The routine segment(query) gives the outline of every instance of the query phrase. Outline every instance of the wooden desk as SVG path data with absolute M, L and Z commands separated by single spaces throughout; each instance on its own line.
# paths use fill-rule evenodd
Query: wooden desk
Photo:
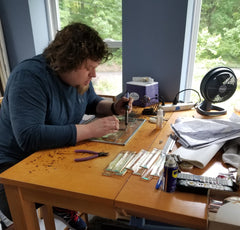
M 123 211 L 130 214 L 151 219 L 183 226 L 201 228 L 206 227 L 206 196 L 202 196 L 193 194 L 177 193 L 170 194 L 154 190 L 156 178 L 149 182 L 143 181 L 138 177 L 128 173 L 123 176 L 114 176 L 112 177 L 102 176 L 103 169 L 109 164 L 120 151 L 127 150 L 139 152 L 142 149 L 149 150 L 155 147 L 159 148 L 163 148 L 168 134 L 171 132 L 170 125 L 180 113 L 167 113 L 166 118 L 169 119 L 168 123 L 165 122 L 162 131 L 155 130 L 155 125 L 146 121 L 126 146 L 122 146 L 85 141 L 77 146 L 73 147 L 42 151 L 36 152 L 0 175 L 0 182 L 4 184 L 8 199 L 16 230 L 39 230 L 39 227 L 34 203 L 38 203 L 81 211 L 103 217 L 115 219 L 118 215 L 118 211 Z M 97 151 L 106 151 L 111 154 L 107 157 L 102 157 L 90 161 L 78 163 L 74 162 L 74 158 L 80 156 L 73 151 L 76 149 L 87 149 Z M 192 112 L 185 112 L 181 114 L 185 114 L 192 115 Z M 139 114 L 141 110 L 135 110 L 136 114 Z M 159 144 L 160 139 L 163 143 Z M 50 227 L 46 229 L 55 229 Z
M 115 205 L 119 210 L 128 215 L 140 217 L 161 222 L 179 226 L 182 226 L 195 229 L 207 229 L 207 196 L 203 195 L 179 192 L 175 191 L 174 193 L 168 193 L 154 189 L 157 182 L 157 178 L 152 179 L 150 182 L 142 181 L 139 176 L 132 175 L 122 189 L 115 201 Z M 188 112 L 175 112 L 170 118 L 166 126 L 162 129 L 159 137 L 155 139 L 155 140 L 150 148 L 151 151 L 154 147 L 162 149 L 167 140 L 168 136 L 172 131 L 169 125 L 173 123 L 178 116 L 202 117 L 193 110 Z M 226 167 L 221 162 L 221 155 L 219 152 L 210 163 L 203 169 L 194 168 L 191 172 L 198 175 L 217 176 L 219 172 L 228 172 Z M 159 145 L 159 141 L 163 141 L 163 143 Z

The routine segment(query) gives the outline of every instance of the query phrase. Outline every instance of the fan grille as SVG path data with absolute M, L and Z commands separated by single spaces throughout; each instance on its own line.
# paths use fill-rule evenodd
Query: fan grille
M 216 75 L 207 79 L 207 81 L 202 81 L 201 85 L 200 87 L 202 96 L 207 100 L 213 103 L 217 103 L 225 101 L 231 97 L 234 93 L 236 89 L 237 85 L 237 83 L 235 75 L 230 72 L 221 72 Z

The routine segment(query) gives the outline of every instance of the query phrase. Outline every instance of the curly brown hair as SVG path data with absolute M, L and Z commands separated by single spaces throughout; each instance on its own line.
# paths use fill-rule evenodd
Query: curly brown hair
M 77 22 L 79 23 L 74 23 L 67 26 L 60 31 L 58 31 L 54 39 L 43 52 L 44 57 L 46 58 L 47 62 L 52 69 L 57 72 L 67 72 L 75 69 L 81 65 L 85 60 L 90 59 L 94 61 L 98 61 L 105 62 L 111 58 L 112 56 L 111 52 L 109 52 L 107 45 L 102 39 L 99 35 L 97 31 L 90 27 L 85 24 Z

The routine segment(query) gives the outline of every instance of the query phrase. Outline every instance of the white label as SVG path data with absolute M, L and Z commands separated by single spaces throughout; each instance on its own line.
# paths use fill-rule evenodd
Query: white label
M 130 94 L 130 98 L 131 96 L 134 100 L 135 101 L 139 100 L 140 97 L 138 93 L 134 92 L 131 92 Z

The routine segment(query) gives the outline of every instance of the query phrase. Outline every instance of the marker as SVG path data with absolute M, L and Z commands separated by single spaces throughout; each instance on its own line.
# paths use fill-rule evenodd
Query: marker
M 128 124 L 128 109 L 129 111 L 128 101 L 125 106 L 125 123 L 126 127 Z M 127 92 L 125 96 L 128 100 L 129 98 L 129 92 Z

